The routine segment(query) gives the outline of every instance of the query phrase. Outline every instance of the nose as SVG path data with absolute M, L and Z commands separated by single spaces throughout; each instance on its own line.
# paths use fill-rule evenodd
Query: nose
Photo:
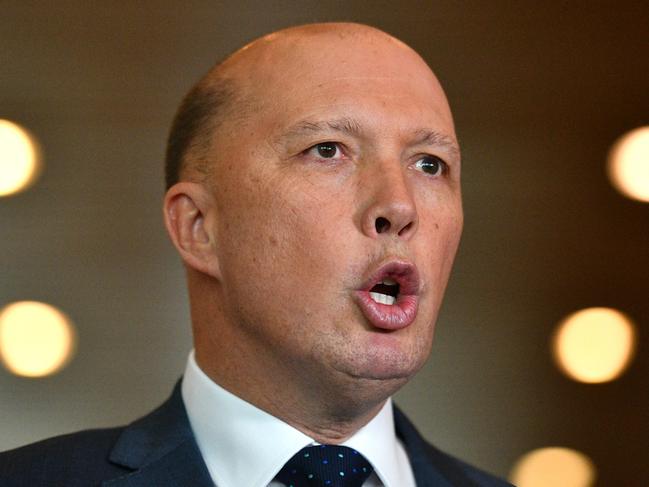
M 363 212 L 361 225 L 363 233 L 369 237 L 376 238 L 383 236 L 395 236 L 401 239 L 408 240 L 416 233 L 418 222 L 418 216 L 416 206 L 411 189 L 408 184 L 404 170 L 400 165 L 377 165 L 366 172 L 366 177 L 360 185 L 369 189 L 368 193 L 367 205 Z

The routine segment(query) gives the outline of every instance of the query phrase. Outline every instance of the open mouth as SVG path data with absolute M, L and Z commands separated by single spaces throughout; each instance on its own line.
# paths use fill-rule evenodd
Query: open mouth
M 391 262 L 379 268 L 369 280 L 365 284 L 362 288 L 369 293 L 371 299 L 380 304 L 389 305 L 398 304 L 399 299 L 404 296 L 419 294 L 419 279 L 416 267 L 411 264 L 397 261 Z
M 420 289 L 420 282 L 416 266 L 405 261 L 392 261 L 378 268 L 368 280 L 355 293 L 356 301 L 365 317 L 374 327 L 389 330 L 396 330 L 407 326 L 413 322 L 417 313 Z
M 372 287 L 369 291 L 370 297 L 377 303 L 388 305 L 393 305 L 396 301 L 399 294 L 400 286 L 398 282 L 391 278 L 384 278 L 381 282 Z

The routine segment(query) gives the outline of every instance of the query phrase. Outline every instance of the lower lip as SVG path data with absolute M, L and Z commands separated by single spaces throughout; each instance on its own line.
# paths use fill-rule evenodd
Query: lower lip
M 386 330 L 398 330 L 409 326 L 414 320 L 417 314 L 418 302 L 418 296 L 414 295 L 401 295 L 393 305 L 387 305 L 378 303 L 371 298 L 369 291 L 356 291 L 355 296 L 358 304 L 365 317 L 374 327 Z

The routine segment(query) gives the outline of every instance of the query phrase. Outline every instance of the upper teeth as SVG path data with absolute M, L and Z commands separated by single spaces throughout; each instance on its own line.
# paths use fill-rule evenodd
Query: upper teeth
M 370 297 L 376 302 L 382 304 L 388 305 L 392 305 L 396 302 L 396 298 L 390 295 L 386 295 L 381 293 L 374 292 L 370 292 Z
M 382 284 L 387 285 L 394 285 L 399 284 L 394 279 L 390 278 L 386 278 L 382 280 Z

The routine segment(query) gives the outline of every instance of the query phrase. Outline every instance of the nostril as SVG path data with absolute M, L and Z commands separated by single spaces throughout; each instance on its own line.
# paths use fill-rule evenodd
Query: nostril
M 399 237 L 400 236 L 408 232 L 409 229 L 413 226 L 413 222 L 410 222 L 398 232 Z
M 390 223 L 386 218 L 382 217 L 378 217 L 375 222 L 376 233 L 380 234 L 389 230 L 390 228 Z

